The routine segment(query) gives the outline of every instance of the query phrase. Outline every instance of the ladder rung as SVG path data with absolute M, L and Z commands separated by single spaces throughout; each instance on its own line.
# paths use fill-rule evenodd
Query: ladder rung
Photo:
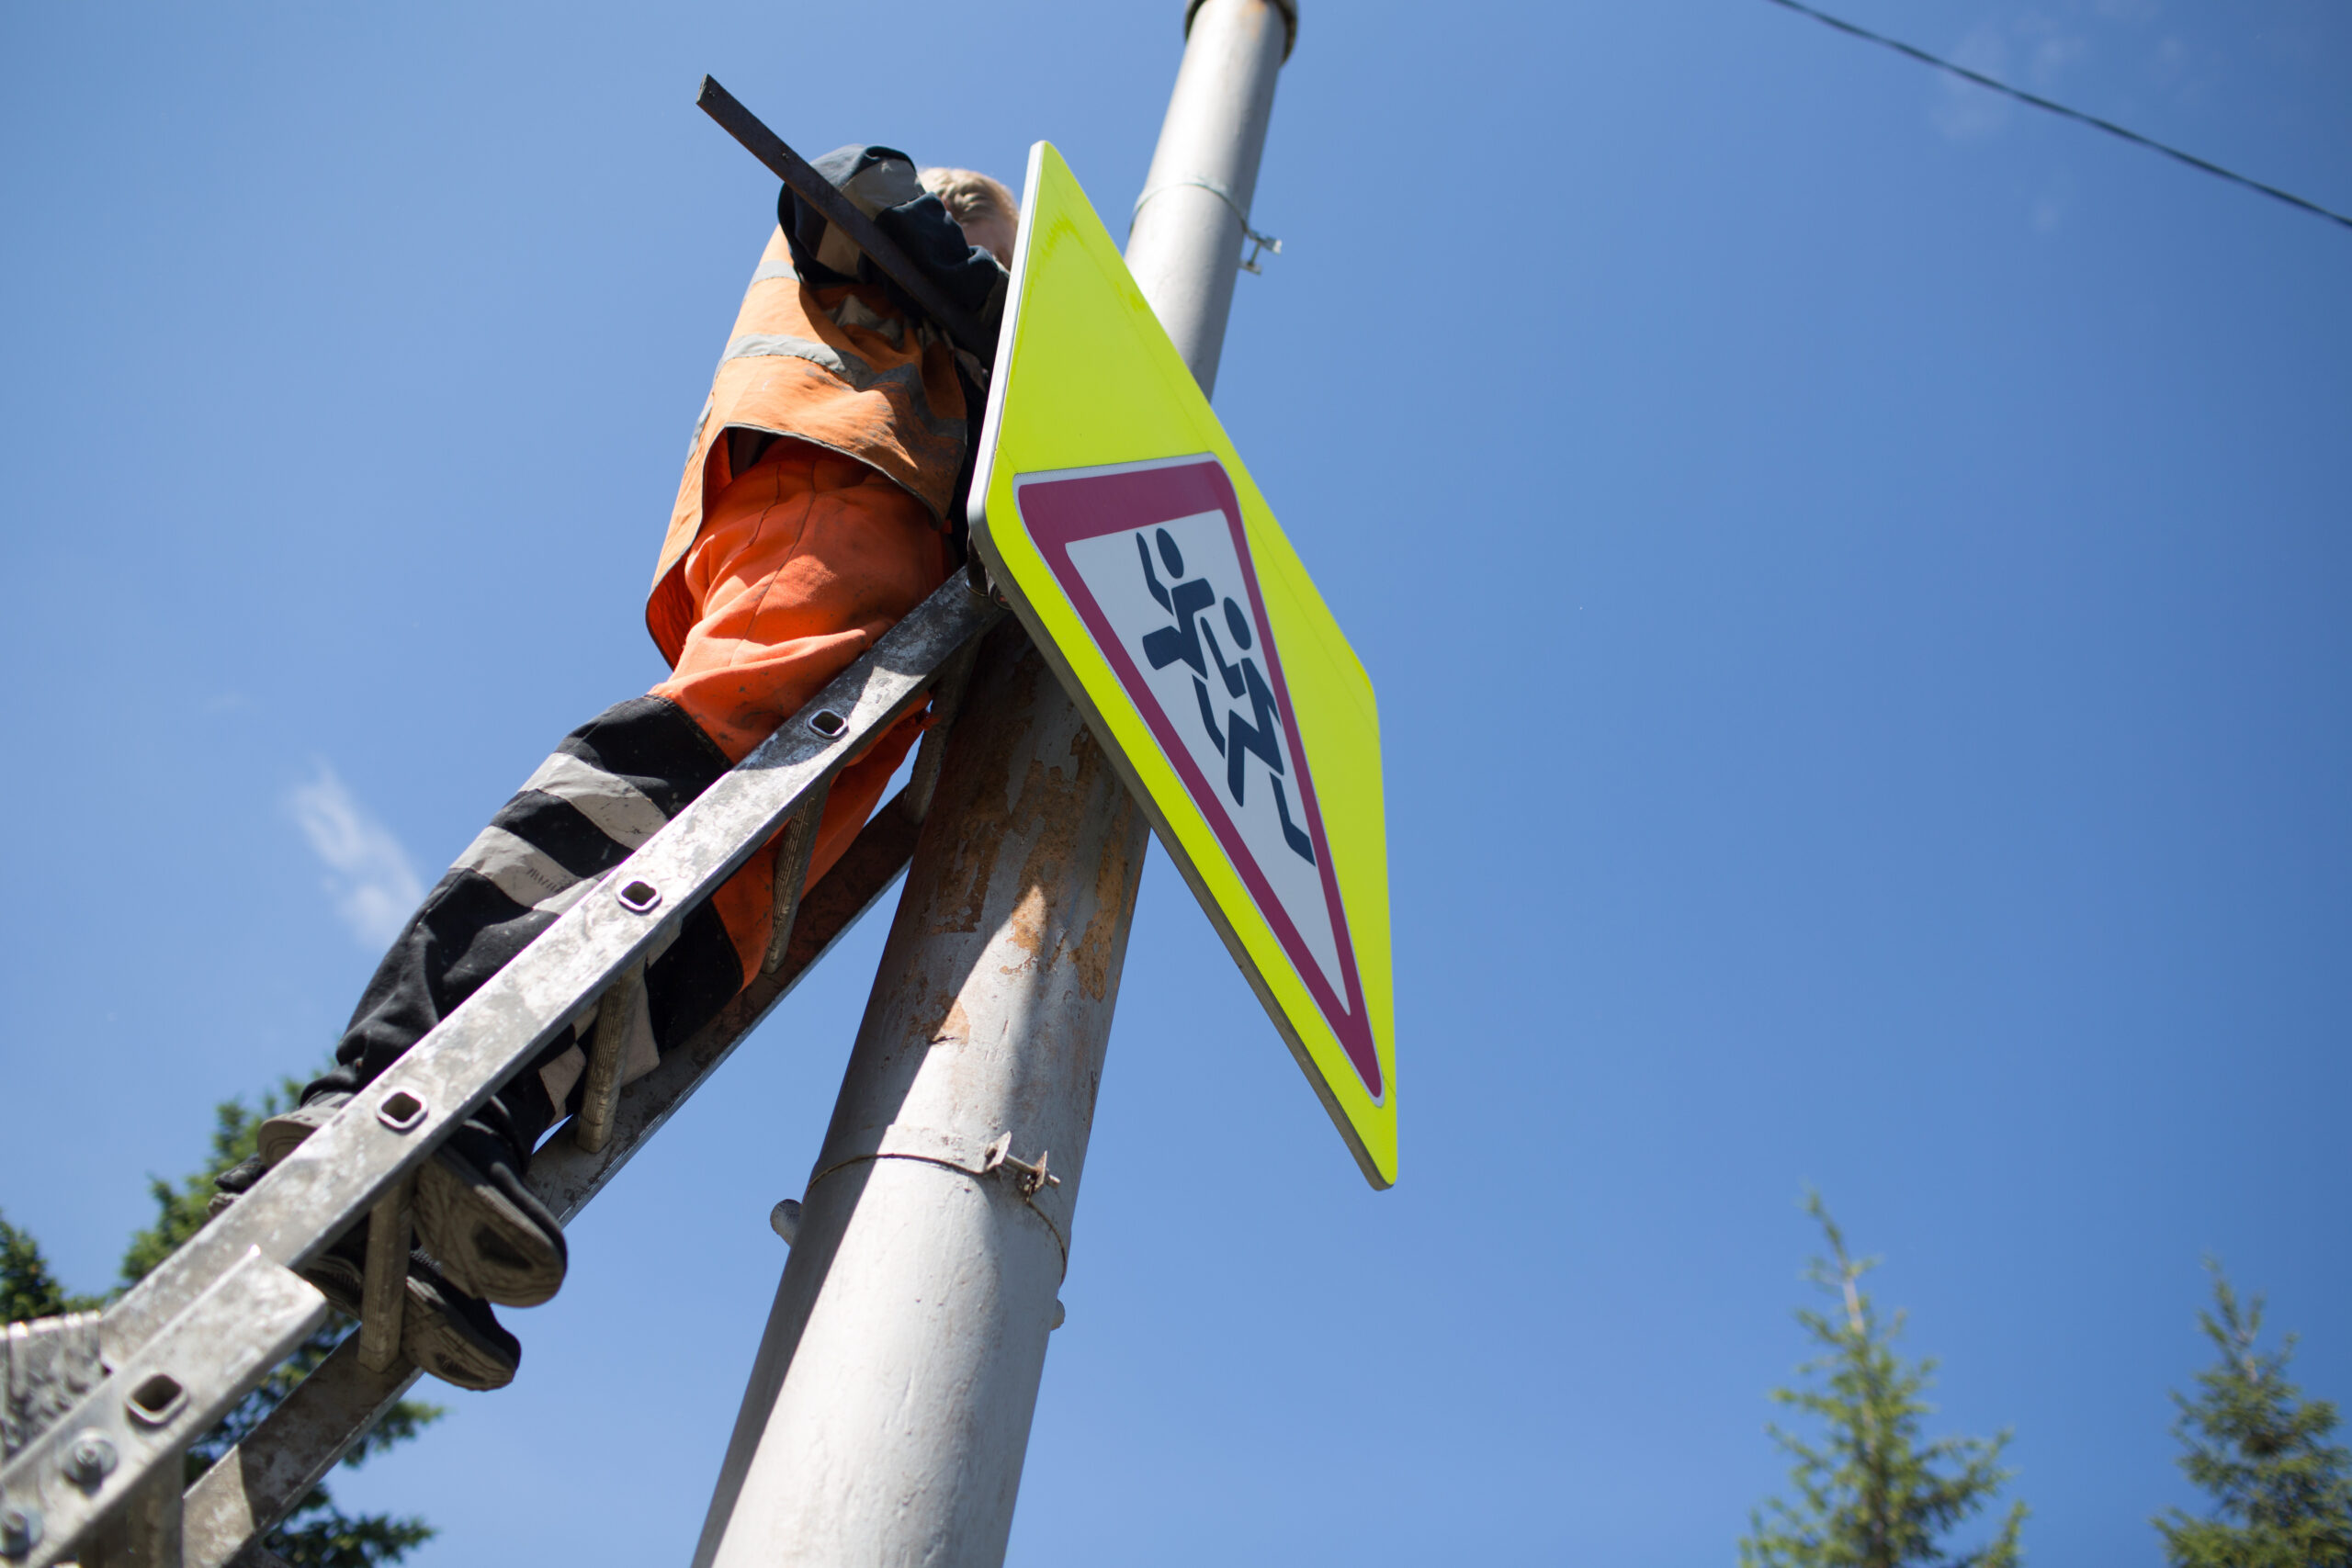
M 773 877 L 771 939 L 761 967 L 763 974 L 773 974 L 782 964 L 801 900 L 803 889 L 830 789 L 829 784 L 811 794 L 780 835 Z
M 947 739 L 958 715 L 979 649 L 977 638 L 956 654 L 944 666 L 931 692 L 932 722 L 922 737 L 905 793 L 913 818 L 919 822 L 927 818 L 943 765 Z
M 400 1358 L 412 1229 L 412 1203 L 415 1177 L 413 1172 L 401 1177 L 370 1212 L 362 1296 L 363 1315 L 357 1337 L 361 1364 L 376 1372 L 390 1369 Z
M 573 1139 L 585 1152 L 594 1153 L 602 1148 L 609 1135 L 620 1088 L 620 1075 L 625 1049 L 639 1016 L 645 1009 L 645 963 L 641 960 L 628 968 L 606 989 L 597 1007 L 582 1087 L 582 1106 L 573 1131 Z

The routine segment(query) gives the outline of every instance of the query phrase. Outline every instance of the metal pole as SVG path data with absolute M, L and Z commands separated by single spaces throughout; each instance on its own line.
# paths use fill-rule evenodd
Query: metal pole
M 1057 1324 L 1075 1204 L 1147 840 L 1146 824 L 1086 726 L 1018 627 L 1007 623 L 983 648 L 922 835 L 695 1558 L 697 1568 L 806 1564 L 996 1568 L 1004 1555 L 1049 1332 Z M 1215 182 L 1248 207 L 1279 68 L 1296 22 L 1293 0 L 1193 0 L 1187 48 L 1152 168 Z M 1241 222 L 1221 196 L 1182 185 L 1146 200 L 1127 253 L 1131 268 L 1205 389 L 1211 384 L 1239 256 Z
M 1143 191 L 1138 198 L 1125 254 L 1130 270 L 1206 395 L 1214 387 L 1280 67 L 1287 56 L 1297 28 L 1296 0 L 1190 0 L 1187 11 L 1187 46 Z

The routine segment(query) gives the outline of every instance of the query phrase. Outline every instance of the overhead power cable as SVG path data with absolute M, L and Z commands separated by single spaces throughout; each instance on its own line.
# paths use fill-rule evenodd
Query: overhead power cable
M 2112 122 L 2041 96 L 1794 0 L 1770 0 L 1773 4 L 1812 18 L 1839 31 L 1894 51 L 1919 62 L 2041 109 L 2094 128 L 2213 175 L 2351 229 L 2351 218 L 2279 188 L 2245 175 Z

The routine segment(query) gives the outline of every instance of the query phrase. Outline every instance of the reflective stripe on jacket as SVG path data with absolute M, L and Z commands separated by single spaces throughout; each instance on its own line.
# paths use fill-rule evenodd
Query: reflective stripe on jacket
M 719 438 L 730 429 L 753 430 L 808 442 L 865 463 L 914 495 L 944 527 L 967 442 L 967 410 L 950 344 L 926 321 L 901 313 L 881 286 L 856 282 L 813 288 L 797 273 L 786 238 L 780 229 L 773 234 L 749 288 L 694 436 L 647 607 L 647 628 L 673 667 L 694 619 L 690 603 L 678 570 L 702 526 L 706 502 L 732 480 L 729 444 Z

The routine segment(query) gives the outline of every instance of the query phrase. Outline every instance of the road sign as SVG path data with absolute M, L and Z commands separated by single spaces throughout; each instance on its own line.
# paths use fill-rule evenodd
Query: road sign
M 1377 715 L 1368 678 L 1066 164 L 1048 143 L 1031 149 L 1019 245 L 973 487 L 972 536 L 986 566 L 1108 750 L 1374 1185 L 1387 1187 L 1396 1174 L 1395 1068 L 1385 829 Z

